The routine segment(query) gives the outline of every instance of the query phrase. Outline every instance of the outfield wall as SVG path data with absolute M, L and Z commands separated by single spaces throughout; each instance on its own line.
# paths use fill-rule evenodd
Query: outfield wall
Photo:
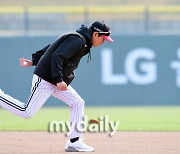
M 87 105 L 180 105 L 180 36 L 158 36 L 145 35 L 141 36 L 113 36 L 114 43 L 109 43 L 107 42 L 102 46 L 92 49 L 92 59 L 88 64 L 86 55 L 81 62 L 79 67 L 76 71 L 76 77 L 72 84 L 72 85 L 85 100 Z M 0 68 L 1 72 L 0 81 L 0 88 L 4 90 L 7 93 L 20 100 L 25 102 L 27 100 L 30 91 L 33 68 L 20 68 L 19 63 L 19 57 L 31 58 L 32 52 L 41 48 L 56 39 L 57 36 L 43 36 L 39 37 L 25 36 L 19 36 L 17 37 L 0 37 Z M 63 103 L 51 97 L 45 105 L 62 105 Z

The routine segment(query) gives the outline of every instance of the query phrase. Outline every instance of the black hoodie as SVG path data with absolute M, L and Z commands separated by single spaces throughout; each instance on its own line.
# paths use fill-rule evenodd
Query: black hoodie
M 73 71 L 77 68 L 80 61 L 83 56 L 89 53 L 92 46 L 91 39 L 92 41 L 92 33 L 91 29 L 82 25 L 80 29 L 79 29 L 75 32 L 67 33 L 63 35 L 58 38 L 51 44 L 47 46 L 33 54 L 32 55 L 32 61 L 35 66 L 34 74 L 38 75 L 38 76 L 47 81 L 55 85 L 58 83 L 63 81 L 68 85 L 70 84 L 74 77 L 74 73 Z

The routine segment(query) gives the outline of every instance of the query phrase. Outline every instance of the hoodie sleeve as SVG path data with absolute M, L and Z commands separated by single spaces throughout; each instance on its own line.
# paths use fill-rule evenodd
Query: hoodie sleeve
M 33 66 L 36 66 L 42 56 L 46 51 L 51 44 L 48 45 L 42 49 L 37 51 L 36 52 L 32 54 L 32 58 Z
M 51 74 L 53 79 L 55 83 L 58 83 L 63 81 L 63 76 L 62 72 L 63 68 L 63 63 L 67 60 L 69 59 L 80 51 L 83 46 L 83 43 L 81 39 L 77 36 L 70 36 L 65 40 L 63 41 L 53 54 L 52 56 L 51 63 Z

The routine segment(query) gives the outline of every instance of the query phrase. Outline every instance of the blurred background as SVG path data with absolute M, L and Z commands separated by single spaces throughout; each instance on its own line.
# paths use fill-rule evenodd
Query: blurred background
M 124 34 L 179 34 L 180 30 L 180 25 L 179 21 L 180 17 L 179 13 L 180 11 L 180 1 L 176 0 L 109 0 L 99 0 L 94 1 L 88 0 L 87 1 L 79 0 L 75 1 L 71 0 L 67 1 L 57 0 L 47 1 L 49 0 L 41 0 L 37 1 L 33 0 L 1 0 L 0 11 L 0 31 L 2 35 L 22 34 L 26 35 L 28 34 L 39 35 L 63 33 L 64 32 L 75 29 L 82 23 L 89 24 L 96 20 L 103 20 L 110 24 L 112 33 L 117 35 Z
M 33 68 L 19 68 L 19 58 L 24 57 L 30 59 L 32 53 L 42 48 L 46 45 L 53 42 L 57 37 L 68 31 L 72 31 L 78 29 L 83 24 L 88 25 L 97 20 L 104 21 L 110 26 L 114 42 L 110 43 L 106 42 L 103 46 L 92 49 L 92 60 L 87 65 L 87 57 L 84 57 L 76 73 L 76 77 L 72 84 L 74 88 L 85 100 L 87 105 L 179 105 L 180 103 L 180 23 L 180 0 L 90 0 L 75 0 L 77 1 L 70 0 L 66 1 L 58 0 L 54 0 L 50 1 L 46 0 L 0 0 L 0 51 L 1 55 L 0 60 L 0 68 L 1 72 L 0 81 L 0 88 L 14 97 L 22 101 L 26 101 L 30 91 Z M 63 105 L 63 103 L 59 103 L 56 99 L 50 98 L 46 105 Z

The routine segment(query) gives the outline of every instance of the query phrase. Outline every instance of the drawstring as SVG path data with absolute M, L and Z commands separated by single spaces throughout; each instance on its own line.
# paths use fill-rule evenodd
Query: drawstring
M 88 54 L 87 64 L 88 62 L 89 64 L 89 62 L 91 59 L 91 50 Z

